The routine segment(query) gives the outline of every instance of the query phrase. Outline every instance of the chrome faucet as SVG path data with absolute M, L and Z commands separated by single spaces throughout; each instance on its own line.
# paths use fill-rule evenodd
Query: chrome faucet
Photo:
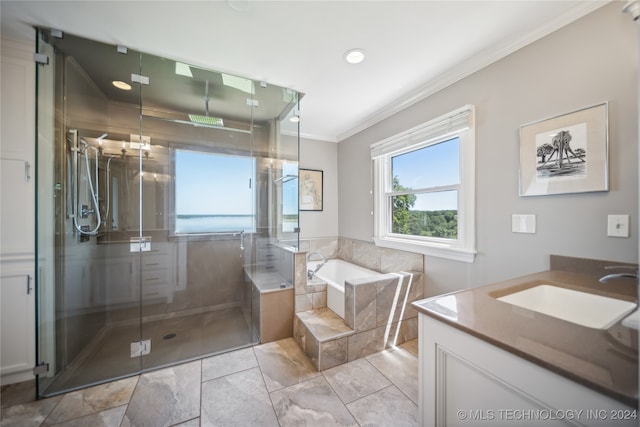
M 619 278 L 632 278 L 637 280 L 639 271 L 638 267 L 628 266 L 608 266 L 604 268 L 608 270 L 615 269 L 622 269 L 633 270 L 635 273 L 615 273 L 606 275 L 600 278 L 599 282 L 604 284 L 605 283 L 612 279 Z
M 313 270 L 309 269 L 307 271 L 307 276 L 309 280 L 313 279 L 314 275 L 327 263 L 327 261 L 324 256 L 319 253 L 315 252 L 317 253 L 311 253 L 307 255 L 307 262 L 310 261 L 311 256 L 315 255 L 319 256 L 322 260 L 322 262 L 316 266 L 317 267 Z

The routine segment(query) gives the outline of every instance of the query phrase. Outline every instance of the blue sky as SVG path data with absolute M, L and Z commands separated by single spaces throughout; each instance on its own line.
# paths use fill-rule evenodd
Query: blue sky
M 252 208 L 254 197 L 254 192 L 249 186 L 249 180 L 253 177 L 255 161 L 250 158 L 233 156 L 217 155 L 201 152 L 181 150 L 176 150 L 176 214 L 180 215 L 193 214 L 203 215 L 210 214 L 252 214 Z
M 253 178 L 256 162 L 251 158 L 185 150 L 176 150 L 176 214 L 181 215 L 225 215 L 252 214 L 255 192 L 249 186 L 249 180 Z M 454 184 L 459 182 L 458 158 L 459 141 L 457 138 L 394 157 L 392 162 L 393 174 L 398 177 L 401 185 L 410 188 L 422 188 Z M 430 210 L 457 209 L 457 191 L 449 191 L 419 196 L 414 206 L 415 210 Z M 284 214 L 297 214 L 298 179 L 283 183 L 283 205 Z M 285 163 L 283 165 L 283 175 L 297 175 L 297 163 Z
M 459 139 L 455 138 L 444 142 L 428 146 L 422 149 L 393 157 L 392 162 L 392 174 L 398 177 L 400 185 L 407 188 L 417 189 L 455 184 L 459 184 Z M 419 196 L 414 206 L 414 210 L 432 210 L 457 209 L 457 191 L 448 191 Z
M 298 214 L 298 179 L 293 179 L 282 184 L 283 198 L 283 214 L 287 215 Z M 282 174 L 283 176 L 290 175 L 298 175 L 298 163 L 290 163 L 284 162 Z

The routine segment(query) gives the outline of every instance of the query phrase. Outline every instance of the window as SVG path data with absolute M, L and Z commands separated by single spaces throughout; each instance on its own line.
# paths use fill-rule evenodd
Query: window
M 253 187 L 255 166 L 255 160 L 249 157 L 235 156 L 188 150 L 175 150 L 175 233 L 180 234 L 255 231 L 255 217 L 253 210 L 255 195 Z
M 288 162 L 284 161 L 282 167 L 282 174 L 283 178 L 282 183 L 282 232 L 294 232 L 298 225 L 299 218 L 298 209 L 298 182 L 297 178 L 298 172 L 298 162 Z
M 473 121 L 473 106 L 466 106 L 371 146 L 374 175 L 374 239 L 377 245 L 469 262 L 473 262 L 475 251 L 475 147 Z

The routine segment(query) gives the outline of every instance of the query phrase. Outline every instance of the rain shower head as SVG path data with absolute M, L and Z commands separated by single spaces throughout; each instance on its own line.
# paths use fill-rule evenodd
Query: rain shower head
M 222 118 L 206 116 L 201 115 L 189 114 L 188 116 L 191 122 L 196 125 L 200 124 L 210 126 L 220 126 L 220 127 L 224 126 Z
M 205 115 L 188 114 L 188 116 L 192 124 L 197 125 L 195 126 L 201 125 L 222 127 L 224 126 L 222 118 L 214 117 L 209 117 L 209 100 L 210 102 L 209 93 L 209 82 L 207 79 L 205 82 L 205 93 L 204 97 L 205 105 Z

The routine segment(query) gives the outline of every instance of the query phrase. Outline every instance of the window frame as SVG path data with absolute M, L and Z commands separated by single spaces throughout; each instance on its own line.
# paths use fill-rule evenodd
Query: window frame
M 474 108 L 471 104 L 460 108 L 386 139 L 371 145 L 373 179 L 374 219 L 374 241 L 377 246 L 385 247 L 471 263 L 475 258 L 476 251 L 475 214 L 475 145 Z M 458 239 L 452 239 L 392 233 L 392 197 L 398 193 L 392 190 L 392 157 L 451 140 L 455 137 L 459 137 L 459 163 L 460 181 L 458 185 L 429 188 L 430 192 L 434 190 L 456 189 L 458 193 Z M 424 194 L 424 189 L 417 189 L 417 193 Z

